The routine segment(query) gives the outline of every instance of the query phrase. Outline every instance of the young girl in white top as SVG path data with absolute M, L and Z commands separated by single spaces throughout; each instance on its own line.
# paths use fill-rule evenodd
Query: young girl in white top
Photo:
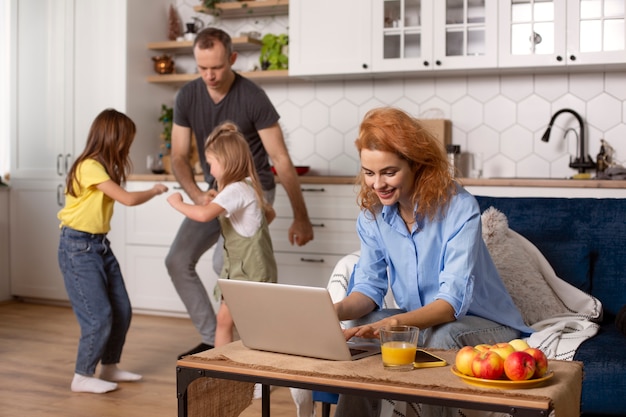
M 274 209 L 265 202 L 262 189 L 255 169 L 251 152 L 245 139 L 232 122 L 225 122 L 215 128 L 205 143 L 205 152 L 211 174 L 216 179 L 218 186 L 217 193 L 213 190 L 208 191 L 213 200 L 206 205 L 195 205 L 184 203 L 181 193 L 174 193 L 168 197 L 168 202 L 176 209 L 192 220 L 203 222 L 219 219 L 224 240 L 224 264 L 221 274 L 222 278 L 268 282 L 277 282 L 277 270 L 268 225 L 275 217 Z M 222 301 L 217 317 L 217 327 L 215 337 L 215 346 L 219 346 L 232 342 L 234 324 L 227 305 Z M 215 294 L 219 296 L 218 288 Z

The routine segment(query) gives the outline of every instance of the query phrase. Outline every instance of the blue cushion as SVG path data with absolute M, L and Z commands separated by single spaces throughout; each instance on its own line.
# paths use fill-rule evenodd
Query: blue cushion
M 510 228 L 530 240 L 543 254 L 554 269 L 558 276 L 580 289 L 593 295 L 601 301 L 608 318 L 613 317 L 626 302 L 626 293 L 624 289 L 626 277 L 624 270 L 626 263 L 626 199 L 562 198 L 488 197 L 476 196 L 482 212 L 492 205 L 507 216 Z
M 582 343 L 574 356 L 574 360 L 583 362 L 583 382 L 581 404 L 581 412 L 586 413 L 626 416 L 626 336 L 619 332 L 613 323 L 602 324 L 600 331 L 596 336 Z
M 321 402 L 325 403 L 336 404 L 338 400 L 339 396 L 338 394 L 319 391 L 313 391 L 312 395 L 314 403 L 315 402 Z

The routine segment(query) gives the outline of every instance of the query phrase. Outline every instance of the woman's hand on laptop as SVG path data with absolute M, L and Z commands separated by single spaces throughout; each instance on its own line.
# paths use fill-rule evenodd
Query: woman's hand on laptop
M 353 337 L 356 337 L 370 339 L 379 337 L 379 329 L 386 326 L 393 326 L 399 324 L 398 320 L 392 316 L 376 322 L 360 326 L 344 329 L 343 330 L 344 335 L 347 341 Z

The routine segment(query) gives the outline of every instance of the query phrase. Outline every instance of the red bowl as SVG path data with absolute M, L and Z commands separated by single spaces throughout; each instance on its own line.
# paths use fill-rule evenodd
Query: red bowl
M 295 166 L 296 171 L 298 175 L 303 175 L 309 172 L 310 168 L 310 166 Z M 271 169 L 274 175 L 276 175 L 276 171 L 275 167 L 272 166 Z

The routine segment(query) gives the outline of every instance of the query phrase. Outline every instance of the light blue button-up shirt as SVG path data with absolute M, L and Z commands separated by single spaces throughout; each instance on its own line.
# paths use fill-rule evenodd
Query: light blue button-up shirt
M 413 231 L 409 232 L 398 211 L 397 205 L 385 206 L 375 219 L 370 212 L 362 212 L 357 219 L 357 229 L 361 242 L 361 251 L 359 260 L 355 267 L 348 292 L 356 291 L 368 296 L 381 308 L 384 297 L 390 284 L 395 299 L 399 307 L 408 311 L 420 308 L 438 299 L 446 300 L 454 309 L 456 319 L 469 315 L 474 315 L 506 325 L 525 333 L 532 333 L 532 329 L 525 325 L 520 313 L 506 289 L 482 239 L 480 209 L 474 197 L 460 186 L 457 194 L 452 199 L 443 219 L 431 221 L 427 218 L 413 225 Z

